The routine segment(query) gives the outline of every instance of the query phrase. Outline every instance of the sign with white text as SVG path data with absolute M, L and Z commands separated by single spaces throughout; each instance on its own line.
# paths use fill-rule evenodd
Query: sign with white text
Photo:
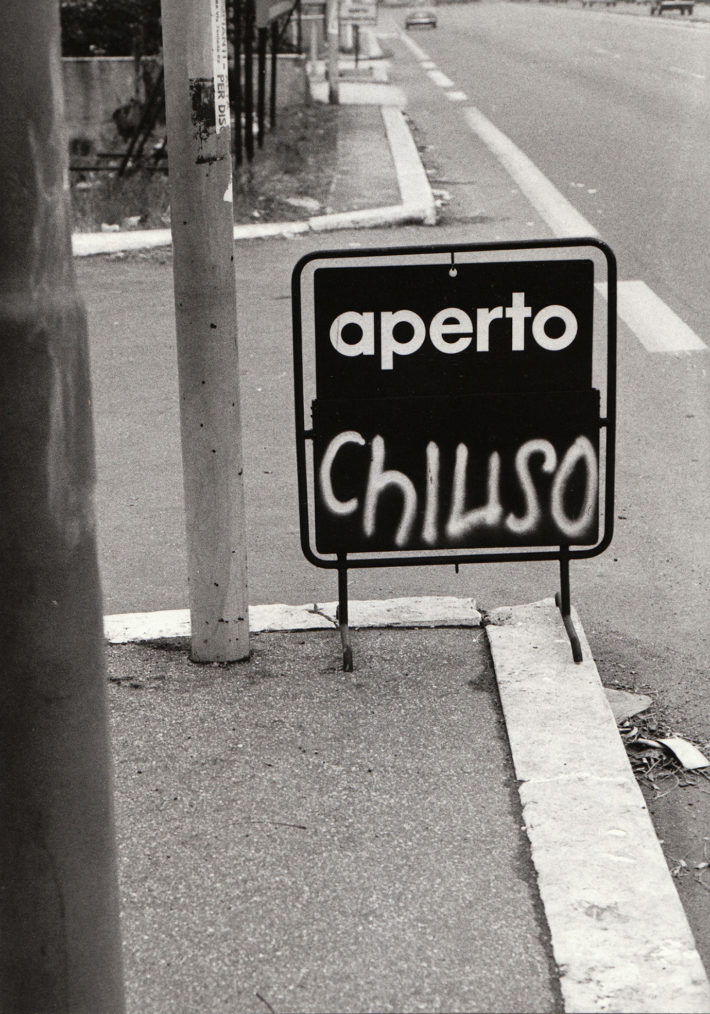
M 537 245 L 436 248 L 307 255 L 294 271 L 294 318 L 302 542 L 308 559 L 325 567 L 346 556 L 349 566 L 390 564 L 432 559 L 518 558 L 535 551 L 538 558 L 559 553 L 559 547 L 580 547 L 569 555 L 591 555 L 602 550 L 611 538 L 611 492 L 613 484 L 613 374 L 610 370 L 611 315 L 598 282 L 614 292 L 613 257 L 605 247 L 593 241 L 551 242 Z M 307 465 L 306 439 L 313 449 Z M 309 407 L 312 427 L 304 426 Z
M 377 23 L 377 4 L 376 0 L 340 0 L 339 9 L 339 14 L 340 22 L 361 25 L 373 25 Z

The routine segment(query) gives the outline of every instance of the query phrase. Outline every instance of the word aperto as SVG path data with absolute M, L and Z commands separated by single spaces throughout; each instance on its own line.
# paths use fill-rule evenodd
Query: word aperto
M 397 549 L 475 545 L 480 534 L 486 543 L 492 536 L 526 540 L 543 530 L 565 542 L 583 543 L 594 537 L 597 518 L 598 466 L 596 449 L 588 437 L 580 434 L 560 455 L 548 439 L 538 438 L 524 440 L 512 457 L 494 450 L 487 454 L 484 477 L 476 474 L 478 489 L 485 488 L 485 503 L 469 503 L 471 481 L 468 444 L 460 441 L 445 462 L 439 444 L 431 439 L 426 445 L 424 467 L 415 479 L 400 470 L 386 467 L 387 446 L 381 434 L 367 441 L 358 430 L 346 430 L 335 435 L 325 446 L 317 471 L 319 502 L 334 518 L 349 519 L 357 517 L 363 549 L 369 540 L 383 538 L 378 528 L 378 504 L 395 489 L 402 505 L 394 524 L 391 541 Z M 353 453 L 353 447 L 362 448 L 364 481 L 361 495 L 344 497 L 338 493 L 338 457 L 343 453 Z M 570 486 L 577 488 L 573 497 L 568 496 Z M 502 474 L 504 463 L 511 475 Z
M 501 326 L 496 327 L 496 341 L 508 340 L 512 352 L 524 352 L 529 336 L 542 349 L 552 352 L 562 351 L 571 345 L 578 333 L 578 321 L 572 310 L 563 305 L 553 304 L 542 307 L 536 312 L 527 304 L 525 292 L 512 292 L 509 306 L 480 307 L 475 309 L 475 328 L 473 317 L 463 309 L 449 306 L 435 313 L 427 324 L 419 314 L 409 309 L 378 311 L 344 311 L 336 316 L 329 328 L 330 343 L 337 353 L 345 357 L 372 356 L 376 354 L 376 335 L 379 334 L 379 351 L 381 370 L 393 370 L 395 356 L 408 356 L 417 352 L 428 337 L 435 350 L 448 355 L 458 354 L 467 350 L 475 339 L 475 352 L 486 353 L 491 351 L 491 324 L 497 320 L 510 321 L 507 337 L 501 334 Z

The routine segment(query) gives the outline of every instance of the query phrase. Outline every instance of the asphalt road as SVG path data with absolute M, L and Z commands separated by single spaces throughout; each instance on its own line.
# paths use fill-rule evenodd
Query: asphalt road
M 710 31 L 646 17 L 627 17 L 563 6 L 483 3 L 440 7 L 440 28 L 416 34 L 452 82 L 468 93 L 468 103 L 454 103 L 434 84 L 398 37 L 382 39 L 393 51 L 392 78 L 408 95 L 408 112 L 422 132 L 434 184 L 452 195 L 439 228 L 394 229 L 245 244 L 236 251 L 240 299 L 240 349 L 245 413 L 251 602 L 333 600 L 334 576 L 307 565 L 298 545 L 291 369 L 290 274 L 298 258 L 310 249 L 546 236 L 550 231 L 467 125 L 462 108 L 475 101 L 570 196 L 617 253 L 621 279 L 640 278 L 708 341 L 710 294 L 702 276 L 704 208 L 708 193 L 702 110 L 708 82 L 669 70 L 663 78 L 669 94 L 660 101 L 657 66 L 685 68 L 700 76 Z M 604 677 L 652 689 L 676 726 L 688 734 L 710 741 L 706 688 L 709 606 L 710 399 L 707 350 L 682 356 L 648 352 L 634 332 L 620 327 L 616 534 L 611 549 L 601 557 L 572 566 L 572 592 Z M 107 613 L 186 606 L 170 264 L 124 264 L 123 268 L 82 265 L 92 323 L 100 464 L 98 492 L 104 527 L 116 535 L 101 548 Z M 411 568 L 353 573 L 351 595 L 362 598 L 415 594 L 474 594 L 485 608 L 544 597 L 556 589 L 556 567 L 546 564 L 465 568 Z M 684 199 L 666 198 L 669 149 L 698 170 L 684 175 Z M 148 532 L 153 562 L 146 568 L 135 525 Z M 131 403 L 140 407 L 142 423 L 137 436 L 129 428 Z M 625 110 L 625 131 L 612 143 L 608 132 L 618 129 L 617 107 Z M 637 202 L 640 190 L 654 195 L 644 213 Z M 683 234 L 684 259 L 675 258 L 677 231 Z M 136 451 L 143 464 L 126 482 Z M 697 272 L 688 296 L 687 265 Z
M 639 59 L 657 35 L 660 48 L 649 60 L 666 58 L 671 41 L 710 46 L 708 31 L 644 19 L 558 6 L 478 4 L 440 7 L 440 28 L 415 37 L 450 78 L 551 177 L 617 252 L 622 279 L 641 278 L 708 342 L 709 295 L 702 277 L 689 283 L 686 268 L 702 271 L 705 186 L 698 176 L 698 195 L 669 186 L 667 144 L 654 118 L 658 83 L 631 67 L 622 98 L 638 102 L 622 140 L 602 145 L 616 108 L 607 101 L 581 101 L 584 82 L 594 96 L 604 47 L 637 31 Z M 709 595 L 707 578 L 710 426 L 706 351 L 680 357 L 649 353 L 632 330 L 620 330 L 616 538 L 603 557 L 572 565 L 572 593 L 604 681 L 650 690 L 678 733 L 710 741 L 706 685 Z M 336 596 L 334 574 L 314 569 L 303 559 L 298 542 L 291 355 L 290 277 L 294 264 L 307 250 L 545 237 L 551 232 L 501 167 L 466 125 L 462 102 L 451 102 L 397 37 L 382 39 L 393 50 L 392 78 L 408 95 L 408 111 L 420 131 L 434 186 L 449 192 L 441 223 L 435 230 L 418 227 L 246 243 L 237 247 L 242 387 L 246 440 L 250 602 L 331 602 Z M 101 566 L 107 614 L 187 606 L 171 268 L 155 253 L 149 261 L 134 259 L 119 264 L 100 259 L 79 263 L 80 283 L 89 309 L 97 435 Z M 449 568 L 410 568 L 352 573 L 352 598 L 379 598 L 418 594 L 474 595 L 483 608 L 537 600 L 556 591 L 556 566 L 532 564 Z M 654 155 L 653 139 L 661 157 L 643 168 L 656 200 L 643 211 L 636 200 L 619 198 L 615 180 L 630 174 L 626 167 L 635 147 Z M 681 126 L 672 147 L 684 162 L 698 158 L 686 151 L 704 123 L 696 104 L 694 127 L 687 121 L 682 89 L 673 99 Z M 687 825 L 686 792 L 668 797 L 666 839 Z M 567 49 L 578 39 L 578 61 L 567 66 L 567 100 L 556 47 L 568 27 Z M 686 859 L 702 861 L 702 817 L 677 844 L 701 850 Z M 667 209 L 681 206 L 688 221 L 682 244 L 671 241 L 676 220 Z M 697 905 L 696 937 L 708 895 L 700 887 L 684 902 Z M 672 64 L 700 75 L 702 65 L 673 53 Z M 621 79 L 630 58 L 607 57 Z M 583 147 L 590 151 L 589 169 L 574 161 Z M 688 79 L 695 96 L 704 94 L 700 77 Z M 670 90 L 685 75 L 668 72 Z M 498 32 L 484 45 L 484 29 Z
M 710 26 L 649 17 L 646 8 L 622 4 L 613 12 L 562 5 L 482 3 L 440 6 L 438 30 L 408 34 L 416 48 L 404 45 L 391 30 L 382 42 L 393 50 L 397 79 L 408 95 L 408 111 L 427 145 L 424 155 L 446 203 L 442 219 L 454 237 L 472 239 L 489 230 L 494 238 L 549 235 L 533 208 L 520 209 L 518 187 L 497 174 L 497 163 L 467 126 L 465 109 L 473 104 L 517 145 L 615 250 L 621 281 L 640 280 L 706 343 L 710 345 L 710 290 L 706 274 L 709 173 L 707 142 L 710 68 Z M 678 356 L 646 349 L 644 334 L 620 324 L 616 535 L 605 556 L 573 567 L 572 588 L 603 680 L 650 691 L 659 713 L 680 734 L 710 740 L 707 682 L 710 537 L 710 398 L 707 348 Z M 683 789 L 648 795 L 649 805 L 706 963 L 710 954 L 706 889 L 692 870 L 707 861 L 709 808 L 703 779 L 694 789 L 690 778 Z M 475 584 L 481 598 L 509 594 L 522 600 L 548 577 L 532 568 L 491 568 Z
M 630 330 L 620 330 L 616 535 L 611 549 L 604 556 L 572 566 L 572 592 L 604 677 L 651 688 L 685 733 L 710 741 L 710 721 L 705 703 L 710 595 L 707 582 L 710 424 L 706 351 L 681 357 L 649 353 Z M 382 39 L 393 51 L 392 78 L 408 95 L 408 112 L 422 132 L 434 184 L 452 195 L 439 228 L 391 229 L 294 240 L 251 243 L 236 250 L 240 300 L 240 348 L 249 470 L 246 477 L 250 530 L 250 597 L 252 602 L 333 600 L 335 576 L 309 567 L 298 545 L 291 369 L 290 275 L 297 258 L 310 249 L 546 236 L 549 230 L 465 123 L 461 103 L 450 102 L 397 37 Z M 627 174 L 629 151 L 643 146 L 649 157 L 646 176 L 662 186 L 666 163 L 650 165 L 655 123 L 642 117 L 657 104 L 653 74 L 646 74 L 650 93 L 642 99 L 635 71 L 626 94 L 637 98 L 638 145 L 606 142 L 611 106 L 594 98 L 601 78 L 599 48 L 610 32 L 661 47 L 682 42 L 710 45 L 710 31 L 676 27 L 664 21 L 650 32 L 645 19 L 540 5 L 473 4 L 440 8 L 440 28 L 415 36 L 449 77 L 466 91 L 572 197 L 617 252 L 621 279 L 640 276 L 665 296 L 684 314 L 683 269 L 671 258 L 656 257 L 637 231 L 651 226 L 615 187 L 616 176 Z M 99 497 L 107 525 L 125 535 L 119 555 L 105 547 L 102 561 L 107 613 L 186 606 L 170 265 L 126 265 L 119 284 L 110 276 L 89 285 L 88 302 L 101 338 L 94 351 L 99 450 L 111 460 L 100 472 Z M 474 594 L 485 608 L 544 597 L 556 590 L 556 568 L 550 564 L 499 565 L 471 568 L 412 568 L 352 573 L 351 596 L 363 598 L 413 594 Z M 138 522 L 148 528 L 156 562 L 142 580 L 141 549 L 130 533 Z M 139 435 L 118 439 L 127 426 L 126 399 L 140 404 L 145 423 Z M 702 221 L 686 234 L 693 264 L 703 267 Z M 709 290 L 698 280 L 697 301 L 701 319 L 710 319 Z M 124 472 L 138 449 L 144 466 L 127 486 Z M 586 61 L 560 71 L 558 48 Z M 652 272 L 628 253 L 637 247 L 649 250 Z M 702 179 L 686 203 L 700 209 L 705 198 Z M 586 206 L 604 191 L 604 221 Z M 664 245 L 661 216 L 656 216 L 655 250 Z M 592 154 L 603 150 L 605 158 L 605 178 Z M 622 73 L 629 60 L 605 58 Z M 575 164 L 585 146 L 589 165 Z M 131 306 L 119 306 L 128 285 Z M 688 322 L 707 337 L 695 316 Z M 614 223 L 614 234 L 606 235 L 606 220 Z M 667 74 L 674 89 L 681 75 Z M 685 138 L 701 134 L 683 127 Z M 126 463 L 115 457 L 124 446 Z
M 440 7 L 438 29 L 408 34 L 431 61 L 432 67 L 392 35 L 386 41 L 394 52 L 397 77 L 408 95 L 408 111 L 429 145 L 425 156 L 435 168 L 432 181 L 451 197 L 443 222 L 476 224 L 466 231 L 472 239 L 484 223 L 506 234 L 540 235 L 540 223 L 533 211 L 518 219 L 514 188 L 490 190 L 480 143 L 472 137 L 463 111 L 473 104 L 523 151 L 612 247 L 618 259 L 620 280 L 640 280 L 706 342 L 710 342 L 710 292 L 705 271 L 710 173 L 707 152 L 709 26 L 560 5 L 483 3 Z M 620 328 L 616 536 L 606 556 L 580 567 L 573 577 L 576 597 L 602 663 L 651 686 L 687 729 L 710 740 L 705 674 L 708 654 L 710 441 L 708 350 L 679 355 L 647 351 L 640 334 Z M 437 71 L 448 77 L 448 86 L 435 79 Z

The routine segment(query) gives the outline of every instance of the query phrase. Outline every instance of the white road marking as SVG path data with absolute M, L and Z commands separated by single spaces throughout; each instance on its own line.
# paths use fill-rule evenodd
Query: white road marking
M 598 232 L 570 203 L 518 147 L 475 107 L 471 106 L 463 111 L 469 125 L 506 169 L 520 189 L 556 236 L 561 238 L 580 237 L 598 237 Z
M 402 32 L 400 35 L 401 40 L 409 47 L 419 61 L 430 61 L 431 59 L 427 53 L 406 34 Z
M 434 61 L 427 59 L 420 61 L 420 64 L 423 69 L 429 70 L 436 69 L 436 65 Z
M 454 88 L 454 82 L 438 69 L 433 69 L 428 71 L 427 72 L 428 76 L 434 83 L 443 88 Z
M 618 315 L 635 334 L 647 350 L 652 353 L 680 354 L 707 351 L 709 347 L 667 305 L 642 281 L 622 281 L 617 283 Z M 606 295 L 606 285 L 602 283 L 597 286 L 601 294 Z
M 468 124 L 505 168 L 555 236 L 562 238 L 579 237 L 598 237 L 598 232 L 576 209 L 518 147 L 474 106 L 468 106 L 463 112 Z M 642 281 L 617 282 L 618 314 L 650 353 L 658 352 L 675 355 L 708 350 L 708 346 Z M 432 62 L 424 51 L 405 36 L 401 36 L 419 60 Z M 446 95 L 453 101 L 466 101 L 465 93 L 449 90 Z M 667 69 L 697 77 L 701 76 L 678 68 Z M 437 71 L 429 71 L 433 81 L 435 73 L 448 82 L 446 76 Z M 597 50 L 617 58 L 612 51 Z M 607 287 L 601 283 L 598 287 L 603 292 Z M 442 87 L 452 87 L 451 82 Z
M 514 179 L 520 189 L 557 237 L 570 237 L 597 236 L 597 231 L 567 200 L 523 152 L 479 111 L 472 106 L 463 111 L 469 124 Z M 618 313 L 648 351 L 675 354 L 696 352 L 706 350 L 706 344 L 642 281 L 618 282 Z M 600 285 L 600 292 L 606 288 Z
M 672 66 L 668 66 L 666 69 L 670 72 L 680 75 L 691 77 L 698 80 L 706 80 L 706 76 L 705 74 L 693 72 L 683 68 Z
M 621 57 L 619 53 L 600 47 L 593 47 L 593 52 L 600 55 L 604 55 L 609 56 L 615 59 L 620 59 Z

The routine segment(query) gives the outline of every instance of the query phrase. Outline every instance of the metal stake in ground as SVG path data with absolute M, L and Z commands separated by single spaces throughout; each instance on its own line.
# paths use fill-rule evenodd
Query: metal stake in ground
M 235 282 L 226 22 L 223 0 L 162 0 L 170 181 L 183 466 L 189 563 L 189 586 L 193 659 L 197 661 L 232 661 L 246 658 L 249 653 L 246 548 L 238 371 L 236 298 Z
M 61 77 L 58 5 L 41 0 L 10 0 L 4 6 L 0 53 L 0 89 L 5 101 L 0 148 L 0 332 L 2 343 L 0 382 L 0 650 L 0 872 L 0 1010 L 7 1011 L 98 1012 L 116 1014 L 124 1010 L 103 650 L 103 630 L 93 514 L 94 456 L 85 311 L 77 294 L 71 251 Z

